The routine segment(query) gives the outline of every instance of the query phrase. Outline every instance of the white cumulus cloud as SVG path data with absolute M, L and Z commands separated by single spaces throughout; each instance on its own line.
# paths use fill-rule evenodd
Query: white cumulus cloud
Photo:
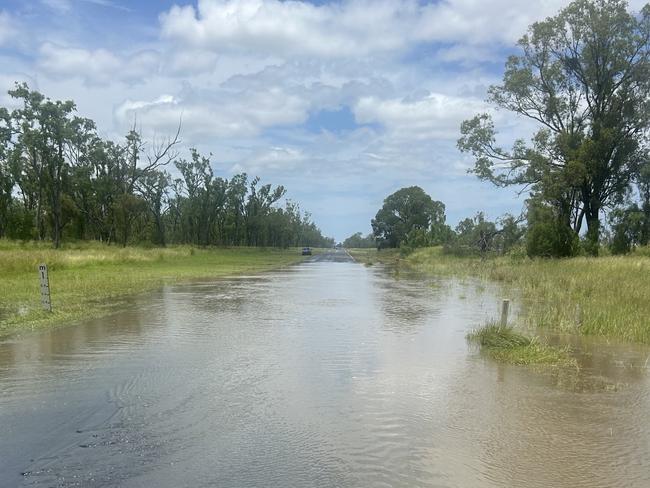
M 63 46 L 48 42 L 41 46 L 39 54 L 39 67 L 45 72 L 55 77 L 78 77 L 90 84 L 109 84 L 115 81 L 134 83 L 140 82 L 145 78 L 157 73 L 160 61 L 158 52 L 150 50 L 141 51 L 129 56 L 119 56 L 108 50 L 104 49 L 89 50 L 84 48 Z
M 354 108 L 354 114 L 359 123 L 379 123 L 386 127 L 391 135 L 403 140 L 457 139 L 460 123 L 478 112 L 484 111 L 489 108 L 482 101 L 446 95 L 439 93 L 423 93 L 416 96 L 399 99 L 379 99 L 372 97 L 365 97 L 360 99 Z
M 355 2 L 317 6 L 306 2 L 269 0 L 200 0 L 197 8 L 190 6 L 175 6 L 161 16 L 161 31 L 163 38 L 214 51 L 254 51 L 271 55 L 291 56 L 314 55 L 321 57 L 337 57 L 393 50 L 404 46 L 408 41 L 396 27 L 397 11 L 404 8 L 411 9 L 410 2 L 391 1 Z
M 201 138 L 233 138 L 252 137 L 257 135 L 266 128 L 303 123 L 307 116 L 308 101 L 278 86 L 270 86 L 262 90 L 246 91 L 233 91 L 221 89 L 198 89 L 186 84 L 177 96 L 166 95 L 149 101 L 143 100 L 128 100 L 116 108 L 115 115 L 118 122 L 124 128 L 135 120 L 143 126 L 161 133 L 173 132 L 182 118 L 183 136 L 191 142 L 200 141 Z
M 185 45 L 190 48 L 219 52 L 255 52 L 287 58 L 313 56 L 321 58 L 347 58 L 402 52 L 422 43 L 441 42 L 484 47 L 485 43 L 493 42 L 511 44 L 523 34 L 531 23 L 556 13 L 567 4 L 567 0 L 543 0 L 532 2 L 505 0 L 443 0 L 425 3 L 417 0 L 347 0 L 317 5 L 305 1 L 255 0 L 199 0 L 197 5 L 176 5 L 160 16 L 161 34 L 164 39 Z M 643 4 L 643 0 L 631 0 L 631 7 L 638 10 Z

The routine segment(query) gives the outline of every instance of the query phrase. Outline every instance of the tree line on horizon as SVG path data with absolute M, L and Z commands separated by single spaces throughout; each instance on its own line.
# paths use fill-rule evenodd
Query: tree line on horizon
M 27 240 L 51 240 L 56 249 L 64 240 L 94 240 L 120 245 L 148 243 L 159 246 L 174 244 L 289 247 L 294 246 L 332 246 L 334 240 L 324 237 L 308 213 L 302 212 L 298 204 L 288 200 L 281 204 L 286 193 L 285 187 L 261 183 L 259 177 L 251 178 L 244 172 L 227 179 L 215 174 L 209 157 L 191 148 L 189 158 L 179 157 L 180 127 L 174 136 L 147 145 L 134 126 L 120 143 L 99 138 L 93 120 L 78 116 L 73 101 L 53 101 L 22 83 L 17 83 L 8 93 L 20 106 L 12 110 L 0 106 L 0 238 Z M 180 177 L 173 177 L 169 170 L 175 167 Z
M 407 253 L 421 247 L 442 246 L 446 252 L 458 255 L 473 255 L 504 254 L 523 244 L 526 234 L 524 219 L 507 214 L 493 222 L 488 220 L 482 212 L 460 221 L 454 229 L 447 224 L 444 203 L 434 200 L 421 187 L 413 186 L 400 189 L 386 198 L 381 208 L 371 222 L 373 232 L 365 236 L 360 232 L 354 234 L 343 241 L 342 246 L 352 248 L 398 248 Z
M 518 217 L 507 213 L 494 220 L 489 220 L 484 212 L 479 211 L 474 216 L 463 219 L 453 228 L 446 223 L 445 204 L 439 201 L 435 201 L 419 186 L 403 188 L 388 196 L 371 223 L 373 231 L 366 235 L 359 231 L 345 239 L 341 245 L 347 248 L 372 248 L 383 249 L 398 248 L 406 254 L 423 247 L 442 246 L 445 253 L 461 256 L 480 256 L 512 254 L 521 255 L 526 254 L 530 257 L 561 257 L 562 248 L 557 243 L 562 241 L 554 226 L 529 225 L 526 215 L 540 210 L 529 205 L 535 205 L 534 201 L 528 200 L 527 211 Z M 614 254 L 626 254 L 636 247 L 649 246 L 648 234 L 642 231 L 649 221 L 636 202 L 629 207 L 620 207 L 613 210 L 609 217 L 609 222 L 601 236 L 601 244 Z M 576 242 L 575 255 L 588 253 L 584 236 Z

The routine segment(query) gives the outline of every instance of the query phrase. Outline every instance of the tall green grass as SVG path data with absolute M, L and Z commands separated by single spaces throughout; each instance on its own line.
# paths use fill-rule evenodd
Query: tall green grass
M 588 335 L 606 336 L 633 342 L 650 343 L 650 258 L 643 250 L 629 256 L 611 256 L 595 258 L 581 257 L 566 259 L 530 259 L 523 257 L 501 257 L 482 260 L 478 258 L 461 258 L 443 254 L 441 248 L 428 248 L 416 251 L 404 261 L 409 266 L 435 274 L 471 275 L 502 284 L 506 292 L 523 305 L 523 320 L 527 325 L 535 327 L 546 327 L 561 331 L 575 331 Z
M 66 244 L 62 249 L 54 250 L 49 245 L 37 243 L 22 243 L 0 240 L 0 336 L 23 329 L 70 322 L 86 316 L 103 314 L 114 309 L 122 297 L 164 285 L 194 278 L 208 278 L 266 270 L 303 260 L 298 249 L 283 250 L 250 248 L 196 248 L 189 246 L 178 246 L 166 248 L 123 248 L 93 243 Z M 41 311 L 37 267 L 42 261 L 48 265 L 54 313 Z

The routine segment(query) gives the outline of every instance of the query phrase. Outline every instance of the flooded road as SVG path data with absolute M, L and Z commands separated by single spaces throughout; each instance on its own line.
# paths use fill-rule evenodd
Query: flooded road
M 414 277 L 352 262 L 341 254 L 316 257 L 310 262 L 262 275 L 174 286 L 136 297 L 120 312 L 104 319 L 0 342 L 0 486 L 240 487 L 650 487 L 650 385 L 646 347 L 581 345 L 581 372 L 545 372 L 496 364 L 466 345 L 465 332 L 497 314 L 498 292 L 476 281 Z

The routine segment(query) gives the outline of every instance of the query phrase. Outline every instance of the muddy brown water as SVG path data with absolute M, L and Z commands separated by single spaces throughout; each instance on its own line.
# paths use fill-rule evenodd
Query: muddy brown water
M 464 336 L 469 329 L 498 314 L 498 291 L 479 282 L 414 277 L 376 266 L 368 268 L 341 258 L 340 253 L 267 274 L 176 286 L 135 297 L 121 311 L 103 319 L 0 341 L 0 486 L 241 487 L 650 487 L 650 387 L 647 348 L 577 341 L 581 371 L 552 372 L 495 364 L 467 345 Z

